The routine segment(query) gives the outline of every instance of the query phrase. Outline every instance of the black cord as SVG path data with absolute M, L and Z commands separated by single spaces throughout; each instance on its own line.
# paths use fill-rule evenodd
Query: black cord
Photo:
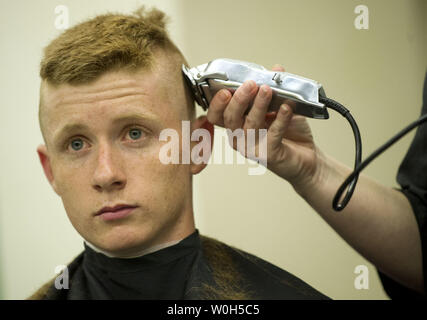
M 325 104 L 329 108 L 335 110 L 348 120 L 352 128 L 354 134 L 356 151 L 355 158 L 355 163 L 353 172 L 350 174 L 338 189 L 334 197 L 332 205 L 333 209 L 337 211 L 340 211 L 344 209 L 353 195 L 358 179 L 360 172 L 367 166 L 377 157 L 392 145 L 399 140 L 413 129 L 427 121 L 427 114 L 425 114 L 410 124 L 399 132 L 376 150 L 361 163 L 362 151 L 362 146 L 360 134 L 358 127 L 354 119 L 346 108 L 336 101 L 332 99 L 323 96 L 319 96 L 319 101 Z M 347 193 L 341 203 L 338 203 L 344 191 L 348 186 Z
M 335 110 L 348 120 L 352 128 L 355 140 L 355 162 L 353 174 L 351 175 L 351 179 L 347 178 L 345 182 L 338 190 L 333 200 L 333 210 L 340 211 L 344 209 L 351 198 L 354 192 L 357 182 L 360 173 L 355 171 L 359 166 L 362 160 L 362 144 L 359 129 L 356 122 L 350 113 L 349 110 L 335 100 L 323 96 L 319 96 L 319 101 L 324 104 L 329 108 Z M 349 185 L 347 192 L 344 198 L 341 203 L 338 203 L 347 185 Z
M 333 203 L 334 209 L 336 209 L 334 205 L 338 200 L 340 196 L 343 192 L 347 185 L 353 181 L 355 177 L 358 177 L 361 171 L 368 165 L 377 157 L 392 145 L 412 130 L 416 127 L 422 124 L 427 121 L 427 114 L 425 114 L 419 118 L 415 121 L 410 124 L 399 132 L 376 150 L 368 157 L 361 163 L 357 165 L 353 172 L 351 173 L 339 188 L 334 198 Z

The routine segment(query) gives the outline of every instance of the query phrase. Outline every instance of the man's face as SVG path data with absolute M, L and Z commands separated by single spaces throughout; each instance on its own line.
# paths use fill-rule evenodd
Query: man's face
M 161 243 L 177 239 L 187 235 L 195 229 L 191 204 L 191 174 L 189 165 L 165 165 L 159 161 L 159 152 L 164 142 L 158 140 L 162 129 L 168 128 L 175 129 L 180 135 L 182 122 L 185 118 L 188 100 L 186 96 L 181 78 L 178 74 L 172 75 L 172 81 L 168 81 L 167 65 L 156 64 L 153 71 L 140 71 L 134 74 L 118 71 L 107 73 L 93 83 L 78 86 L 62 85 L 55 87 L 44 84 L 42 90 L 44 104 L 43 115 L 44 131 L 47 147 L 39 146 L 38 152 L 46 174 L 55 191 L 61 197 L 69 219 L 78 232 L 88 241 L 102 249 L 115 254 L 124 255 Z M 98 214 L 99 210 L 107 206 L 112 207 L 121 204 L 128 205 L 136 208 L 113 214 Z

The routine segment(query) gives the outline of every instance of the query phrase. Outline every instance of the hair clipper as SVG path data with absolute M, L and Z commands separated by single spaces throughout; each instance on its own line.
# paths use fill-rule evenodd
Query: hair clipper
M 309 79 L 286 72 L 270 71 L 260 65 L 243 61 L 228 59 L 216 59 L 193 68 L 188 68 L 183 64 L 182 69 L 183 73 L 190 87 L 196 101 L 205 110 L 207 110 L 212 99 L 217 92 L 222 89 L 227 89 L 233 93 L 239 87 L 247 80 L 254 80 L 258 86 L 265 84 L 271 87 L 273 91 L 273 96 L 268 111 L 269 112 L 278 110 L 281 104 L 286 103 L 292 107 L 294 113 L 308 117 L 318 119 L 328 119 L 329 115 L 326 107 L 323 103 L 319 102 L 319 96 L 326 97 L 325 93 L 320 83 Z

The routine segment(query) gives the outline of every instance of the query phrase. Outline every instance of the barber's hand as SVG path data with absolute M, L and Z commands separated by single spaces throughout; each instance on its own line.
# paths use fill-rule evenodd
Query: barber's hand
M 266 113 L 272 97 L 272 89 L 266 85 L 258 87 L 253 80 L 247 81 L 232 94 L 226 89 L 219 91 L 213 98 L 208 109 L 207 118 L 210 123 L 234 130 L 238 128 L 246 129 L 267 129 L 267 168 L 288 181 L 295 187 L 302 186 L 307 183 L 311 183 L 316 174 L 318 158 L 320 154 L 314 143 L 312 133 L 305 117 L 293 114 L 291 105 L 283 104 L 277 112 Z M 253 106 L 247 115 L 243 115 L 251 102 L 254 101 Z M 276 65 L 272 70 L 277 71 L 285 71 L 282 67 Z M 232 147 L 237 150 L 236 145 Z M 258 140 L 255 147 L 258 147 Z

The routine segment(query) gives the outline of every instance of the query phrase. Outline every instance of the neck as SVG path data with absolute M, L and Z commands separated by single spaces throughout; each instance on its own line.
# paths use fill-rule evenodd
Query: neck
M 119 256 L 105 251 L 99 248 L 87 241 L 84 242 L 90 247 L 90 248 L 99 253 L 101 253 L 108 257 L 113 258 L 123 258 L 127 259 L 140 257 L 157 251 L 174 245 L 180 242 L 182 239 L 178 240 L 176 240 L 156 245 L 146 249 L 136 252 L 131 255 L 125 256 Z

